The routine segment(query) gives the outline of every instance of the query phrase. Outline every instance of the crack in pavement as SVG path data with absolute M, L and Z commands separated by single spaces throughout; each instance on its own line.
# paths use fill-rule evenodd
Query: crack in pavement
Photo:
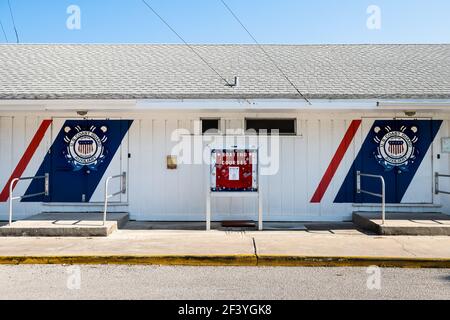
M 401 246 L 402 250 L 406 252 L 415 257 L 417 257 L 417 255 L 411 251 L 407 249 L 406 250 L 405 244 L 400 242 L 398 239 L 394 238 L 392 238 L 395 242 Z

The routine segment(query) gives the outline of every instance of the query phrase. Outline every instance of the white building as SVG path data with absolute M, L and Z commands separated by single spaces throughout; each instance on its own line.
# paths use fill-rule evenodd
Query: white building
M 217 71 L 212 70 L 187 47 L 182 45 L 0 45 L 0 192 L 0 219 L 7 220 L 10 181 L 15 177 L 38 176 L 48 173 L 50 177 L 50 195 L 24 199 L 15 205 L 15 219 L 42 212 L 102 211 L 105 177 L 127 172 L 127 192 L 112 199 L 110 211 L 130 212 L 131 220 L 205 221 L 205 196 L 209 186 L 209 166 L 191 155 L 191 165 L 177 153 L 181 138 L 191 135 L 193 140 L 200 139 L 204 130 L 217 128 L 219 135 L 227 135 L 227 145 L 243 142 L 247 129 L 280 128 L 279 147 L 273 147 L 270 155 L 278 169 L 270 175 L 261 175 L 259 184 L 262 194 L 265 221 L 334 221 L 349 220 L 354 210 L 379 210 L 379 198 L 356 194 L 356 171 L 382 175 L 386 180 L 388 211 L 450 212 L 450 196 L 435 193 L 435 173 L 450 174 L 450 128 L 450 45 L 269 45 L 264 47 L 292 83 L 293 87 L 257 45 L 197 45 L 192 47 Z M 213 220 L 256 219 L 256 199 L 224 198 L 213 200 Z M 28 180 L 17 183 L 14 195 L 29 195 L 43 191 L 43 180 Z M 364 188 L 379 193 L 380 186 L 377 180 L 363 179 Z M 441 177 L 438 189 L 450 191 L 450 182 Z M 175 155 L 176 169 L 168 169 L 168 158 Z M 294 86 L 310 101 L 303 99 Z M 111 188 L 119 188 L 116 180 Z

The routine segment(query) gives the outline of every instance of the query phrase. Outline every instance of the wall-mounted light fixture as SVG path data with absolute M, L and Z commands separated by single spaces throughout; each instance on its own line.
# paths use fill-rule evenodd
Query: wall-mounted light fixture
M 170 170 L 176 170 L 177 168 L 177 156 L 172 155 L 168 155 L 170 156 L 167 156 L 167 169 Z
M 416 115 L 416 111 L 405 111 L 405 115 L 409 117 L 412 117 Z

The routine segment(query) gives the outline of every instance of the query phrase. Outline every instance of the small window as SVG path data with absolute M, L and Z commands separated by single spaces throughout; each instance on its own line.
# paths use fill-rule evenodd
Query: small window
M 265 131 L 270 135 L 272 130 L 278 130 L 280 135 L 296 135 L 296 119 L 246 119 L 246 131 L 250 130 L 255 131 L 259 134 L 261 130 Z
M 219 128 L 220 120 L 221 119 L 202 119 L 202 133 L 205 134 L 218 134 L 219 132 L 220 126 Z

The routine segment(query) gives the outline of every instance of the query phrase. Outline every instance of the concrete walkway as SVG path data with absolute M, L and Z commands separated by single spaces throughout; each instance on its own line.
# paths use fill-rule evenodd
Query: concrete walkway
M 306 265 L 361 266 L 376 264 L 383 266 L 444 267 L 450 268 L 450 237 L 444 236 L 380 236 L 363 234 L 355 230 L 266 231 L 262 232 L 252 231 L 241 232 L 237 231 L 196 231 L 136 230 L 136 228 L 126 228 L 117 231 L 107 238 L 38 238 L 10 237 L 1 239 L 0 254 L 0 264 L 23 263 L 90 263 L 101 264 L 106 263 L 156 264 L 197 265 Z

